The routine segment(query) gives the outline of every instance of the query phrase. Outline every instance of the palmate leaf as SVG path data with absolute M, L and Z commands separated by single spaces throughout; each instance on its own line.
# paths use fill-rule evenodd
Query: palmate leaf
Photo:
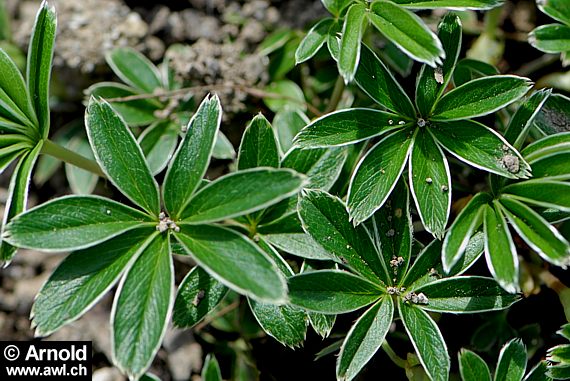
M 393 130 L 401 128 L 411 121 L 404 120 L 399 116 L 395 114 L 374 109 L 360 108 L 353 108 L 330 113 L 312 122 L 302 129 L 300 133 L 295 137 L 294 143 L 296 147 L 303 148 L 318 148 L 349 145 L 381 135 Z
M 400 316 L 420 361 L 429 377 L 433 381 L 447 381 L 450 369 L 450 359 L 447 350 L 446 344 L 436 324 L 426 312 L 414 305 L 407 304 L 400 300 L 398 306 Z
M 521 202 L 504 195 L 500 200 L 500 205 L 503 206 L 503 211 L 517 232 L 533 250 L 537 252 L 543 259 L 556 265 L 563 266 L 570 264 L 570 245 L 566 239 L 554 228 L 536 212 Z
M 330 258 L 348 267 L 372 281 L 381 281 L 387 284 L 388 276 L 385 268 L 363 225 L 354 227 L 349 221 L 345 206 L 339 199 L 321 191 L 306 190 L 299 201 L 298 212 L 303 225 L 303 229 L 321 246 L 330 254 Z
M 395 186 L 397 181 L 404 169 L 414 138 L 413 131 L 409 129 L 403 129 L 386 137 L 376 144 L 360 161 L 351 179 L 348 194 L 348 208 L 351 219 L 357 224 L 361 223 L 367 219 L 384 204 Z
M 430 125 L 429 130 L 437 142 L 458 159 L 477 168 L 508 178 L 527 178 L 530 174 L 530 166 L 515 148 L 509 144 L 502 136 L 495 131 L 477 122 L 470 120 L 462 120 L 451 122 L 439 122 Z
M 500 353 L 494 379 L 496 381 L 520 381 L 524 376 L 527 363 L 527 356 L 525 347 L 520 339 L 513 339 L 503 346 Z
M 289 305 L 278 305 L 267 303 L 262 303 L 248 298 L 249 305 L 257 321 L 266 333 L 274 338 L 282 344 L 291 348 L 299 347 L 305 339 L 308 322 L 308 316 L 303 310 Z M 285 260 L 264 240 L 260 240 L 258 244 L 263 251 L 274 261 L 284 276 L 288 277 L 294 275 L 293 271 Z
M 494 66 L 489 64 L 482 61 L 477 60 L 468 58 L 465 58 L 458 61 L 453 72 L 453 82 L 456 87 L 460 86 L 466 83 L 475 79 L 483 77 L 496 75 L 500 74 L 498 70 Z
M 462 380 L 465 381 L 491 381 L 491 374 L 489 368 L 484 360 L 480 356 L 473 352 L 469 350 L 465 349 L 461 349 L 458 355 L 459 368 Z
M 341 348 L 337 363 L 337 379 L 349 381 L 353 379 L 373 356 L 381 346 L 390 327 L 392 322 L 394 311 L 393 299 L 389 296 L 385 296 L 361 316 L 351 328 L 346 337 Z
M 154 238 L 143 251 L 122 279 L 115 297 L 111 314 L 112 338 L 112 355 L 114 364 L 132 380 L 138 379 L 149 367 L 159 348 L 167 328 L 174 300 L 174 272 L 172 258 L 169 245 L 169 234 L 154 233 Z
M 310 311 L 327 314 L 338 314 L 345 313 L 357 310 L 378 300 L 386 292 L 378 285 L 373 283 L 362 277 L 344 271 L 332 270 L 322 270 L 295 275 L 288 280 L 289 290 L 289 298 L 291 304 L 305 309 Z
M 138 139 L 138 142 L 144 154 L 150 170 L 153 175 L 160 173 L 167 165 L 176 149 L 178 141 L 178 126 L 168 121 L 161 121 L 154 124 L 145 129 Z
M 305 183 L 306 177 L 288 169 L 254 168 L 237 172 L 221 177 L 202 188 L 191 198 L 180 215 L 181 222 L 194 224 L 217 221 L 251 213 L 265 208 L 296 194 Z
M 493 276 L 505 290 L 511 293 L 516 293 L 519 289 L 519 263 L 516 248 L 514 244 L 507 225 L 505 217 L 499 208 L 486 205 L 484 207 L 484 230 L 486 238 L 485 243 L 485 257 L 490 271 Z
M 105 56 L 107 62 L 115 74 L 121 78 L 124 82 L 136 88 L 146 92 L 151 93 L 156 89 L 162 87 L 162 82 L 159 70 L 145 57 L 134 49 L 126 47 L 114 49 Z
M 407 8 L 414 9 L 433 9 L 442 8 L 460 10 L 470 9 L 479 10 L 484 10 L 493 8 L 501 5 L 504 0 L 390 0 L 395 3 Z
M 538 8 L 543 12 L 553 18 L 565 24 L 570 25 L 570 7 L 569 3 L 563 0 L 545 0 L 537 2 Z
M 224 285 L 211 276 L 199 266 L 195 266 L 186 276 L 179 287 L 175 301 L 173 312 L 173 322 L 177 327 L 186 328 L 190 328 L 198 323 L 209 313 L 216 308 L 230 290 Z
M 271 125 L 263 115 L 259 114 L 253 119 L 247 127 L 243 135 L 239 149 L 239 153 L 237 161 L 238 170 L 260 167 L 269 167 L 278 168 L 280 163 L 279 151 L 274 131 Z
M 532 126 L 536 117 L 552 92 L 550 89 L 542 89 L 532 94 L 517 110 L 511 119 L 505 133 L 505 139 L 517 149 L 521 149 L 530 129 Z
M 26 72 L 26 77 L 28 90 L 38 121 L 39 134 L 42 138 L 46 138 L 49 132 L 50 115 L 49 104 L 49 88 L 54 47 L 57 24 L 55 8 L 44 0 L 41 5 L 36 18 L 30 41 L 27 59 Z
M 526 94 L 532 85 L 529 79 L 512 75 L 496 75 L 498 76 L 485 77 L 468 82 L 452 90 L 439 99 L 434 108 L 430 119 L 434 121 L 451 121 L 477 117 L 490 114 L 516 101 Z
M 108 241 L 94 247 L 72 253 L 59 265 L 37 295 L 31 312 L 32 324 L 35 328 L 35 336 L 46 336 L 56 331 L 63 326 L 79 318 L 116 284 L 121 274 L 125 271 L 152 240 L 151 229 L 138 229 L 123 234 Z
M 29 96 L 27 88 L 21 73 L 13 61 L 4 50 L 0 49 L 0 69 L 3 74 L 0 80 L 0 88 L 7 98 L 3 103 L 10 101 L 20 110 L 15 110 L 13 111 L 23 113 L 31 125 L 37 124 L 36 115 Z
M 162 192 L 165 208 L 173 218 L 178 217 L 194 192 L 198 187 L 207 169 L 221 121 L 222 112 L 219 100 L 216 95 L 211 98 L 206 97 L 188 124 L 188 128 L 185 136 L 169 165 L 163 185 Z
M 355 76 L 355 81 L 360 88 L 377 103 L 385 107 L 392 112 L 414 119 L 416 114 L 413 104 L 401 86 L 381 60 L 376 55 L 372 49 L 364 44 L 362 45 L 360 61 Z
M 532 31 L 529 35 L 529 43 L 537 49 L 547 53 L 558 53 L 570 51 L 570 26 L 558 24 L 548 24 L 546 25 L 542 25 Z
M 483 206 L 491 202 L 492 198 L 490 194 L 486 193 L 478 193 L 468 203 L 457 217 L 447 234 L 444 241 L 442 251 L 442 261 L 445 272 L 449 273 L 451 269 L 464 253 L 470 238 L 475 231 L 483 223 Z
M 362 4 L 357 3 L 350 6 L 345 17 L 340 44 L 340 50 L 338 62 L 339 72 L 347 84 L 352 81 L 358 65 L 360 55 L 361 41 L 367 22 L 366 16 L 367 8 Z
M 412 232 L 413 232 L 409 201 L 409 190 L 402 178 L 394 189 L 389 200 L 384 207 L 378 210 L 369 221 L 367 227 L 371 234 L 376 244 L 376 249 L 381 255 L 385 264 L 389 263 L 395 259 L 401 258 L 403 262 L 392 268 L 388 278 L 397 280 L 391 283 L 397 283 L 407 272 L 411 257 L 412 245 Z
M 305 188 L 329 190 L 332 187 L 339 177 L 348 156 L 348 149 L 344 147 L 338 147 L 327 149 L 314 149 L 306 150 L 294 148 L 289 151 L 282 160 L 281 166 L 284 168 L 290 168 L 299 173 L 307 175 L 308 180 Z
M 521 298 L 517 295 L 509 294 L 503 290 L 494 279 L 475 276 L 463 276 L 461 277 L 444 278 L 422 286 L 413 291 L 417 293 L 423 293 L 429 300 L 429 304 L 421 306 L 425 310 L 442 313 L 446 312 L 455 313 L 472 313 L 485 312 L 506 309 Z
M 22 155 L 13 173 L 8 190 L 8 199 L 5 206 L 1 230 L 2 234 L 2 241 L 0 241 L 0 260 L 4 265 L 8 264 L 16 253 L 17 249 L 9 243 L 5 241 L 5 236 L 8 234 L 7 229 L 7 224 L 17 216 L 24 212 L 26 208 L 30 181 L 31 181 L 32 171 L 42 146 L 41 141 L 31 150 Z
M 503 188 L 503 193 L 511 195 L 520 200 L 533 205 L 557 209 L 566 212 L 570 212 L 570 183 L 566 182 L 555 181 L 539 179 L 534 179 L 509 185 Z
M 409 172 L 410 184 L 412 195 L 422 222 L 427 231 L 439 239 L 443 237 L 451 206 L 451 177 L 448 163 L 442 150 L 435 142 L 427 130 L 421 129 L 416 135 L 410 157 Z
M 220 368 L 218 362 L 214 354 L 208 354 L 205 359 L 204 364 L 201 375 L 201 379 L 204 381 L 222 381 L 222 377 Z
M 307 33 L 299 45 L 295 53 L 295 59 L 297 65 L 308 60 L 316 54 L 326 42 L 331 25 L 334 23 L 334 19 L 326 18 L 316 23 Z
M 143 154 L 132 133 L 121 118 L 106 101 L 91 98 L 86 112 L 85 119 L 87 134 L 96 159 L 101 168 L 109 180 L 126 196 L 136 204 L 140 206 L 152 215 L 158 216 L 160 204 L 158 186 L 151 173 Z
M 8 242 L 19 247 L 33 248 L 45 251 L 57 251 L 74 250 L 89 247 L 142 225 L 154 227 L 155 223 L 145 214 L 137 210 L 111 200 L 96 196 L 66 196 L 37 206 L 15 218 L 6 228 L 4 234 L 4 239 Z
M 353 1 L 351 0 L 321 0 L 326 9 L 330 12 L 335 16 L 339 16 L 342 11 Z
M 435 69 L 427 65 L 423 65 L 417 80 L 416 89 L 416 104 L 419 111 L 425 118 L 429 115 L 434 104 L 446 88 L 453 75 L 454 68 L 456 64 L 461 49 L 462 37 L 462 29 L 461 22 L 458 16 L 448 13 L 444 18 L 439 25 L 438 32 L 438 36 L 442 43 L 445 53 L 445 58 L 441 67 L 438 68 L 437 76 Z
M 371 4 L 368 16 L 369 20 L 377 29 L 381 33 L 389 40 L 402 50 L 406 54 L 415 60 L 425 63 L 433 67 L 437 64 L 441 64 L 441 59 L 444 58 L 445 54 L 440 41 L 437 37 L 425 24 L 418 16 L 391 1 L 379 0 Z
M 244 236 L 227 228 L 205 225 L 195 225 L 193 226 L 183 226 L 180 232 L 174 234 L 177 240 L 188 254 L 213 277 L 223 284 L 245 295 L 264 302 L 283 303 L 286 298 L 286 284 L 284 278 L 268 255 L 257 247 Z
M 568 132 L 570 129 L 570 98 L 567 97 L 561 94 L 552 94 L 548 99 L 535 119 L 535 125 L 542 135 L 546 136 L 561 133 Z

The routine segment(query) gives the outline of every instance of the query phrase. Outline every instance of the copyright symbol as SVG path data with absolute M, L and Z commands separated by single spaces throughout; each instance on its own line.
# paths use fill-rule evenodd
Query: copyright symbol
M 13 361 L 19 358 L 20 352 L 18 348 L 14 345 L 10 345 L 4 348 L 4 357 L 9 361 Z

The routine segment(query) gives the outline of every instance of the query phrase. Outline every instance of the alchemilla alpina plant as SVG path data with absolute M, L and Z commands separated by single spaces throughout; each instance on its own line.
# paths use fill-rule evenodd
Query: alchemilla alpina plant
M 564 284 L 570 262 L 570 99 L 549 89 L 534 89 L 534 67 L 559 60 L 541 57 L 517 71 L 522 75 L 502 74 L 491 63 L 459 58 L 475 39 L 511 37 L 496 31 L 501 0 L 417 0 L 321 1 L 332 16 L 317 21 L 306 35 L 294 30 L 277 30 L 258 49 L 269 57 L 268 86 L 247 92 L 269 106 L 260 113 L 254 101 L 245 118 L 223 115 L 223 106 L 214 91 L 204 97 L 206 86 L 178 81 L 168 59 L 156 65 L 136 50 L 124 47 L 110 50 L 106 61 L 121 82 L 99 82 L 86 89 L 83 129 L 51 133 L 49 91 L 57 22 L 55 8 L 45 0 L 40 7 L 30 40 L 25 75 L 6 51 L 0 50 L 0 169 L 13 168 L 1 230 L 0 256 L 8 266 L 19 248 L 68 253 L 42 286 L 31 309 L 31 324 L 37 337 L 45 337 L 76 321 L 109 293 L 114 292 L 110 321 L 111 362 L 131 380 L 159 379 L 149 372 L 171 322 L 176 329 L 191 329 L 208 353 L 201 374 L 203 380 L 257 380 L 269 373 L 254 356 L 264 356 L 265 335 L 303 356 L 303 344 L 314 339 L 310 328 L 326 341 L 318 359 L 338 351 L 327 377 L 341 381 L 377 379 L 376 362 L 389 361 L 403 370 L 391 379 L 446 381 L 451 379 L 529 381 L 563 379 L 568 375 L 568 343 L 558 343 L 536 323 L 522 326 L 529 295 L 541 293 L 542 283 L 557 293 L 566 316 L 570 320 L 569 290 Z M 37 158 L 65 161 L 71 188 L 79 194 L 55 197 L 26 210 L 29 184 Z M 561 23 L 537 27 L 527 41 L 544 52 L 568 54 L 566 33 L 570 9 L 563 0 L 537 1 L 538 9 Z M 54 173 L 57 165 L 41 167 L 43 178 Z M 393 75 L 393 69 L 402 74 L 417 73 L 415 81 Z M 475 11 L 486 11 L 483 26 L 478 23 Z M 561 326 L 560 335 L 568 339 L 568 325 Z M 248 20 L 226 17 L 238 26 Z M 236 120 L 250 120 L 242 130 Z M 540 310 L 543 318 L 558 313 Z M 62 146 L 69 139 L 80 143 Z

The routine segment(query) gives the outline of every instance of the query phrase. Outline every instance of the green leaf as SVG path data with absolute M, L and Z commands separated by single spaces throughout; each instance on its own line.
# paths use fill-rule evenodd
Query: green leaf
M 349 221 L 345 206 L 341 200 L 322 191 L 306 190 L 300 199 L 298 209 L 303 228 L 309 235 L 329 253 L 331 259 L 352 269 L 358 273 L 374 282 L 380 280 L 386 284 L 388 280 L 388 274 L 364 226 L 354 227 Z
M 0 80 L 0 88 L 10 101 L 14 103 L 20 113 L 23 113 L 32 125 L 37 124 L 36 115 L 29 96 L 27 88 L 21 73 L 9 55 L 2 49 L 0 49 L 0 70 L 3 74 Z
M 286 106 L 285 108 L 276 113 L 272 124 L 277 134 L 280 148 L 282 152 L 286 152 L 293 146 L 293 139 L 295 135 L 300 132 L 300 130 L 310 122 L 307 116 L 299 110 L 295 108 Z
M 550 379 L 547 375 L 547 363 L 544 361 L 540 361 L 535 367 L 531 369 L 524 379 L 524 381 L 550 381 Z
M 552 181 L 540 179 L 530 180 L 509 185 L 503 189 L 503 193 L 509 194 L 526 203 L 539 206 L 558 209 L 565 212 L 570 212 L 570 183 L 566 182 Z
M 548 135 L 570 131 L 570 98 L 567 97 L 561 94 L 553 94 L 548 99 L 535 119 L 535 125 L 543 135 Z
M 257 54 L 260 56 L 266 56 L 278 50 L 284 46 L 295 36 L 294 32 L 290 29 L 286 28 L 280 28 L 271 33 L 258 45 L 257 50 Z
M 293 255 L 308 259 L 321 260 L 330 260 L 330 254 L 324 249 L 309 235 L 305 233 L 277 233 L 273 234 L 264 234 L 265 239 L 279 249 Z
M 455 66 L 461 49 L 462 39 L 462 26 L 459 17 L 449 12 L 441 22 L 438 29 L 438 36 L 442 43 L 445 53 L 445 58 L 442 65 L 436 69 L 426 65 L 422 66 L 416 85 L 416 104 L 421 115 L 427 118 L 437 100 L 446 89 L 452 77 Z
M 447 381 L 450 369 L 450 359 L 447 350 L 446 344 L 436 324 L 426 312 L 416 306 L 405 303 L 400 299 L 398 307 L 402 321 L 415 350 L 424 369 L 432 381 Z
M 382 207 L 392 191 L 405 167 L 410 149 L 414 138 L 410 129 L 403 129 L 384 138 L 373 147 L 360 161 L 352 177 L 348 193 L 348 207 L 350 216 L 354 223 L 358 224 L 366 220 L 377 210 Z
M 548 369 L 547 376 L 553 379 L 560 380 L 568 380 L 570 377 L 570 365 L 566 364 L 559 364 L 557 365 L 552 365 L 548 366 Z
M 570 25 L 570 7 L 568 3 L 564 0 L 543 0 L 536 3 L 540 10 L 551 17 L 565 24 Z
M 0 260 L 5 266 L 10 263 L 17 250 L 13 245 L 5 241 L 7 233 L 7 224 L 17 216 L 25 211 L 27 204 L 29 185 L 31 179 L 32 171 L 42 146 L 41 141 L 36 147 L 22 156 L 15 168 L 11 178 L 8 190 L 8 198 L 4 207 L 1 231 L 2 235 L 2 241 L 0 241 Z
M 220 368 L 217 360 L 214 354 L 207 354 L 202 371 L 201 376 L 202 381 L 222 381 L 222 377 Z
M 264 102 L 271 111 L 278 112 L 287 108 L 290 107 L 304 111 L 306 110 L 306 104 L 303 90 L 293 81 L 285 79 L 286 80 L 281 80 L 272 82 L 265 88 L 265 92 L 272 94 L 263 98 Z
M 145 129 L 138 139 L 139 144 L 145 157 L 152 174 L 155 175 L 159 173 L 165 168 L 172 157 L 176 148 L 178 141 L 178 126 L 168 121 L 162 121 L 154 124 Z
M 334 21 L 333 19 L 325 18 L 314 25 L 307 33 L 299 45 L 295 53 L 295 60 L 297 65 L 308 60 L 314 56 L 319 51 L 326 41 L 328 36 L 329 30 Z
M 485 245 L 485 257 L 490 271 L 493 276 L 505 290 L 511 293 L 515 293 L 519 291 L 519 263 L 516 249 L 509 231 L 507 223 L 504 216 L 498 208 L 486 205 L 484 207 L 484 231 L 486 236 Z
M 162 87 L 160 72 L 147 58 L 137 51 L 129 47 L 115 48 L 109 53 L 105 57 L 108 64 L 116 75 L 127 84 L 145 92 L 151 93 L 156 89 Z
M 85 115 L 87 134 L 96 159 L 101 168 L 111 182 L 126 196 L 132 201 L 154 216 L 158 215 L 160 204 L 158 186 L 152 175 L 141 150 L 132 133 L 121 118 L 106 101 L 91 98 Z
M 494 381 L 518 381 L 522 379 L 526 370 L 527 360 L 526 350 L 524 345 L 520 339 L 513 339 L 503 346 L 500 353 L 495 374 Z
M 453 81 L 456 87 L 458 87 L 477 78 L 496 75 L 500 74 L 498 70 L 492 65 L 485 62 L 473 59 L 467 58 L 459 60 L 453 72 Z
M 459 353 L 458 358 L 460 374 L 463 381 L 491 381 L 491 376 L 489 368 L 485 362 L 480 356 L 473 352 L 469 350 L 463 348 Z
M 509 178 L 525 178 L 530 176 L 530 166 L 517 151 L 499 133 L 477 122 L 468 120 L 449 122 L 439 122 L 430 126 L 429 130 L 437 142 L 458 159 L 474 167 Z
M 138 379 L 149 367 L 160 346 L 168 325 L 169 318 L 174 300 L 174 272 L 172 259 L 169 246 L 169 235 L 155 233 L 154 238 L 139 256 L 137 260 L 122 279 L 115 297 L 111 314 L 112 336 L 112 355 L 115 365 L 132 379 Z
M 529 79 L 512 75 L 497 75 L 495 76 L 480 78 L 466 83 L 452 90 L 446 94 L 435 104 L 432 115 L 430 119 L 436 121 L 447 121 L 458 120 L 483 116 L 494 112 L 518 100 L 526 94 L 532 85 Z
M 353 1 L 351 0 L 321 0 L 321 1 L 326 9 L 335 16 L 339 16 L 342 11 Z
M 161 381 L 159 377 L 152 373 L 148 372 L 147 372 L 138 380 L 141 381 Z
M 239 149 L 237 165 L 239 170 L 260 167 L 269 167 L 278 168 L 280 161 L 278 146 L 272 126 L 262 114 L 258 114 L 250 123 L 247 127 L 243 135 Z
M 199 266 L 195 266 L 186 276 L 179 287 L 175 301 L 172 320 L 175 326 L 182 328 L 191 328 L 203 319 L 205 316 L 216 308 L 227 294 L 229 290 L 226 286 L 219 282 Z
M 406 272 L 404 279 L 399 283 L 408 286 L 408 289 L 417 284 L 415 282 L 421 281 L 425 276 L 430 274 L 431 270 L 436 267 L 440 259 L 442 243 L 440 240 L 435 239 L 426 246 L 417 256 L 411 268 Z
M 115 102 L 109 101 L 113 99 L 140 95 L 141 93 L 135 89 L 120 83 L 110 82 L 100 82 L 88 88 L 84 93 L 97 98 L 104 98 L 109 102 L 118 114 L 120 114 L 127 124 L 131 127 L 148 125 L 157 120 L 155 112 L 163 107 L 160 102 L 148 99 L 138 99 L 126 101 Z
M 372 217 L 367 229 L 371 232 L 375 242 L 377 250 L 381 255 L 385 264 L 391 264 L 391 261 L 402 259 L 402 263 L 398 262 L 396 266 L 391 266 L 391 273 L 388 278 L 396 279 L 395 284 L 406 274 L 411 256 L 412 242 L 412 222 L 410 214 L 409 197 L 409 190 L 402 178 L 392 193 L 391 197 L 384 207 L 378 210 Z
M 294 142 L 295 146 L 302 148 L 316 148 L 340 146 L 352 144 L 378 136 L 390 131 L 401 128 L 410 122 L 402 120 L 398 115 L 378 110 L 363 108 L 352 108 L 327 114 L 304 127 L 296 137 Z
M 152 238 L 149 238 L 149 231 L 138 229 L 121 235 L 101 244 L 91 248 L 71 253 L 53 272 L 36 297 L 31 314 L 36 336 L 47 336 L 79 318 L 101 299 L 117 282 L 125 269 L 129 268 L 139 255 L 147 246 Z
M 327 315 L 316 313 L 309 313 L 309 317 L 310 323 L 313 328 L 317 334 L 324 338 L 328 338 L 333 328 L 336 321 L 336 315 Z
M 562 362 L 570 362 L 570 344 L 562 344 L 551 348 L 548 351 L 548 361 L 559 363 Z
M 19 247 L 32 248 L 44 251 L 61 251 L 85 248 L 99 243 L 139 226 L 146 224 L 152 227 L 152 223 L 149 217 L 139 211 L 108 199 L 96 196 L 66 196 L 42 204 L 15 218 L 6 227 L 3 238 L 9 243 Z
M 183 226 L 180 232 L 174 235 L 183 247 L 209 274 L 220 282 L 242 294 L 249 296 L 257 300 L 265 302 L 282 303 L 286 297 L 286 282 L 274 263 L 267 255 L 244 236 L 226 228 L 204 225 Z
M 532 165 L 533 175 L 536 179 L 541 178 L 551 180 L 570 180 L 570 166 L 567 164 L 570 160 L 570 151 L 553 155 L 528 163 Z
M 339 380 L 344 380 L 348 381 L 353 379 L 371 359 L 381 346 L 390 327 L 392 322 L 394 310 L 393 300 L 390 296 L 386 296 L 379 301 L 361 316 L 351 328 L 346 337 L 341 348 L 337 363 L 336 373 Z
M 235 150 L 232 144 L 226 136 L 220 130 L 218 132 L 212 153 L 212 157 L 217 159 L 226 160 L 232 160 L 236 158 L 236 154 Z
M 442 8 L 458 10 L 464 10 L 468 9 L 479 10 L 487 10 L 502 5 L 503 0 L 391 0 L 395 3 L 407 8 L 414 9 L 433 9 Z
M 422 286 L 414 290 L 417 294 L 422 293 L 427 297 L 429 301 L 427 305 L 421 305 L 424 310 L 443 313 L 447 312 L 454 313 L 475 313 L 499 310 L 508 308 L 521 298 L 517 295 L 509 294 L 502 289 L 496 281 L 490 278 L 475 276 L 461 276 L 463 277 L 444 278 Z
M 288 305 L 281 306 L 273 304 L 257 302 L 248 298 L 249 305 L 257 321 L 266 333 L 284 345 L 294 349 L 302 345 L 306 335 L 307 330 L 308 318 L 305 312 L 295 307 Z M 264 240 L 260 240 L 258 244 L 275 262 L 283 274 L 288 277 L 294 275 L 293 271 L 285 260 L 277 253 L 275 249 Z
M 556 265 L 566 267 L 570 262 L 570 245 L 566 239 L 553 227 L 536 212 L 521 202 L 506 196 L 501 197 L 500 204 L 504 207 L 503 211 L 517 232 L 525 242 L 545 260 Z
M 521 106 L 520 106 L 512 117 L 507 128 L 504 136 L 507 141 L 512 144 L 515 149 L 521 149 L 527 137 L 529 131 L 533 124 L 535 118 L 538 114 L 553 90 L 547 89 L 543 89 L 533 93 Z
M 367 23 L 366 17 L 367 9 L 365 5 L 358 3 L 351 5 L 345 17 L 340 44 L 340 52 L 338 62 L 339 73 L 344 79 L 346 83 L 351 82 L 354 78 L 360 57 L 361 42 Z
M 214 95 L 212 98 L 206 97 L 188 124 L 187 131 L 174 156 L 169 165 L 163 185 L 162 194 L 166 210 L 174 217 L 179 217 L 181 212 L 188 203 L 192 195 L 198 187 L 208 167 L 216 136 L 221 122 L 222 112 L 218 97 Z
M 388 39 L 414 60 L 425 63 L 433 67 L 441 64 L 441 60 L 445 55 L 441 43 L 437 37 L 425 24 L 419 17 L 413 13 L 390 1 L 379 0 L 372 3 L 368 17 L 371 23 Z
M 363 44 L 361 51 L 360 62 L 355 76 L 355 80 L 358 86 L 376 102 L 394 113 L 409 117 L 415 119 L 416 113 L 413 104 L 401 86 L 396 80 L 388 69 L 384 64 L 369 47 Z
M 305 309 L 309 311 L 317 312 L 327 314 L 341 314 L 357 310 L 374 302 L 380 298 L 385 292 L 377 285 L 359 276 L 344 271 L 332 270 L 322 270 L 313 272 L 298 274 L 288 279 L 289 291 L 289 298 L 291 304 Z
M 83 195 L 91 194 L 94 190 L 99 179 L 97 175 L 65 162 L 65 173 L 71 189 L 74 194 Z M 93 152 L 86 138 L 82 136 L 76 137 L 70 140 L 68 144 L 68 148 L 78 154 L 89 159 L 94 160 Z
M 305 177 L 289 169 L 254 168 L 229 174 L 219 178 L 202 188 L 192 197 L 181 214 L 181 220 L 185 223 L 200 223 L 217 221 L 251 213 L 265 208 L 296 194 L 304 184 Z
M 414 141 L 409 166 L 409 180 L 411 185 L 412 195 L 422 222 L 427 231 L 439 239 L 443 238 L 451 206 L 451 177 L 448 162 L 443 152 L 426 129 L 420 129 Z
M 470 238 L 481 224 L 483 220 L 483 206 L 491 202 L 493 197 L 488 193 L 478 193 L 471 199 L 467 205 L 463 208 L 450 228 L 443 242 L 442 255 L 442 260 L 444 271 L 448 274 L 453 267 L 462 257 L 468 244 Z
M 28 91 L 30 96 L 39 122 L 38 131 L 43 138 L 46 138 L 49 132 L 50 121 L 49 94 L 50 79 L 57 24 L 55 8 L 48 2 L 44 0 L 41 5 L 37 14 L 33 30 L 30 39 L 27 59 L 26 76 Z
M 545 25 L 542 25 L 532 31 L 529 35 L 528 40 L 530 44 L 540 51 L 548 53 L 558 53 L 565 52 L 570 50 L 570 27 L 565 25 L 557 24 L 549 24 Z
M 348 156 L 348 150 L 342 146 L 338 148 L 301 150 L 296 148 L 289 151 L 283 159 L 281 166 L 284 168 L 290 168 L 299 173 L 305 174 L 308 178 L 308 183 L 304 186 L 307 188 L 328 190 L 335 184 L 341 173 L 344 164 Z

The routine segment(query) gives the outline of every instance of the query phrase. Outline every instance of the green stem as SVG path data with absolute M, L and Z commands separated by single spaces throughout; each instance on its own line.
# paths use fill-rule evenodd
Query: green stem
M 388 343 L 386 339 L 382 344 L 382 348 L 391 360 L 398 366 L 404 369 L 405 369 L 408 364 L 408 362 L 396 354 L 389 344 Z
M 86 158 L 70 150 L 59 145 L 48 139 L 46 139 L 43 145 L 41 150 L 41 154 L 46 154 L 82 169 L 83 169 L 104 178 L 106 177 L 102 170 L 96 162 L 92 160 Z
M 501 19 L 502 7 L 497 7 L 485 13 L 484 20 L 484 33 L 488 35 L 491 38 L 495 38 L 497 34 L 497 30 Z
M 340 75 L 336 81 L 333 90 L 328 106 L 325 112 L 325 113 L 329 113 L 335 110 L 337 107 L 342 97 L 345 88 L 345 84 L 343 79 Z

